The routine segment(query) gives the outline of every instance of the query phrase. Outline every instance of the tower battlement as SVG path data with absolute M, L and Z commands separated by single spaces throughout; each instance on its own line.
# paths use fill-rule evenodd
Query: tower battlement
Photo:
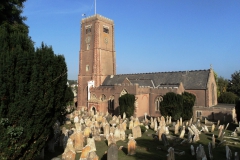
M 100 20 L 105 22 L 106 23 L 113 24 L 114 22 L 114 21 L 101 15 L 97 14 L 96 15 L 88 16 L 90 17 L 83 18 L 81 23 L 86 23 L 91 21 Z

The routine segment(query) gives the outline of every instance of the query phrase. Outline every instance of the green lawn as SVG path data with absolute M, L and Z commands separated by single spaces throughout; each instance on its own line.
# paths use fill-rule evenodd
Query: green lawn
M 118 141 L 117 144 L 118 147 L 123 146 L 122 150 L 119 150 L 118 155 L 118 160 L 144 160 L 148 159 L 151 160 L 155 160 L 166 159 L 166 155 L 168 154 L 167 149 L 163 145 L 162 141 L 154 140 L 151 135 L 155 132 L 153 130 L 149 129 L 147 132 L 143 133 L 141 138 L 137 138 L 136 141 L 137 143 L 136 154 L 132 156 L 127 155 L 127 146 L 128 140 L 122 141 Z M 192 144 L 196 151 L 196 147 L 200 144 L 203 144 L 208 160 L 209 158 L 207 143 L 211 142 L 211 138 L 213 133 L 201 133 L 200 137 L 200 141 L 196 143 L 186 144 L 181 145 L 180 142 L 182 141 L 169 140 L 169 145 L 177 151 L 185 151 L 185 155 L 175 155 L 175 159 L 177 160 L 196 159 L 196 157 L 191 155 L 190 145 Z M 216 147 L 213 151 L 213 157 L 217 160 L 226 159 L 225 152 L 225 144 L 218 146 L 220 142 L 217 137 L 218 131 L 214 131 L 216 142 Z M 101 141 L 96 141 L 96 146 L 97 150 L 96 152 L 100 160 L 107 160 L 107 155 L 105 154 L 108 148 L 106 139 Z M 231 150 L 234 156 L 234 152 L 239 151 L 240 147 L 240 140 L 233 140 L 228 138 L 224 138 L 229 142 L 232 142 L 227 144 Z M 50 159 L 54 157 L 60 157 L 63 150 L 57 149 L 57 152 L 54 154 L 50 154 L 46 151 L 45 159 Z M 235 129 L 236 125 L 234 124 L 230 124 L 227 131 L 226 130 L 225 136 L 229 136 L 230 133 Z M 80 154 L 76 154 L 76 160 L 79 160 Z M 173 130 L 170 130 L 170 135 L 174 135 Z M 127 134 L 131 132 L 130 130 L 127 130 L 126 133 Z M 187 138 L 187 134 L 185 134 L 185 138 Z M 176 135 L 177 137 L 180 135 Z

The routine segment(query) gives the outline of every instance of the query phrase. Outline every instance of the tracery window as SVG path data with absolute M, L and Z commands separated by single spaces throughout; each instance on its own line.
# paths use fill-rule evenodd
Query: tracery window
M 160 104 L 163 100 L 163 97 L 161 96 L 159 97 L 155 100 L 155 111 L 160 111 Z

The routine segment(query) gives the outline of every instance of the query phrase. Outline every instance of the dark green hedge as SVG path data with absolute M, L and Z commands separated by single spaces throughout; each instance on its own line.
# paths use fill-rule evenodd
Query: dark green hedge
M 174 119 L 172 120 L 177 120 L 181 117 L 184 119 L 190 119 L 192 116 L 192 109 L 194 105 L 195 99 L 195 95 L 192 94 L 187 92 L 184 92 L 182 95 L 171 92 L 170 92 L 163 96 L 163 100 L 160 105 L 161 105 L 160 109 L 161 115 L 166 116 L 170 116 Z
M 131 94 L 126 94 L 124 95 L 120 97 L 119 96 L 119 101 L 120 115 L 123 115 L 124 111 L 126 113 L 126 117 L 128 118 L 132 116 L 134 114 L 134 110 L 135 96 Z

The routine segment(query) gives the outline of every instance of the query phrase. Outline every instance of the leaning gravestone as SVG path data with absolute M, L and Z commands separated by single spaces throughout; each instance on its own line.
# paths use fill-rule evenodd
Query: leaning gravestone
M 107 160 L 118 160 L 118 148 L 116 144 L 114 143 L 110 144 L 110 145 L 107 152 Z

